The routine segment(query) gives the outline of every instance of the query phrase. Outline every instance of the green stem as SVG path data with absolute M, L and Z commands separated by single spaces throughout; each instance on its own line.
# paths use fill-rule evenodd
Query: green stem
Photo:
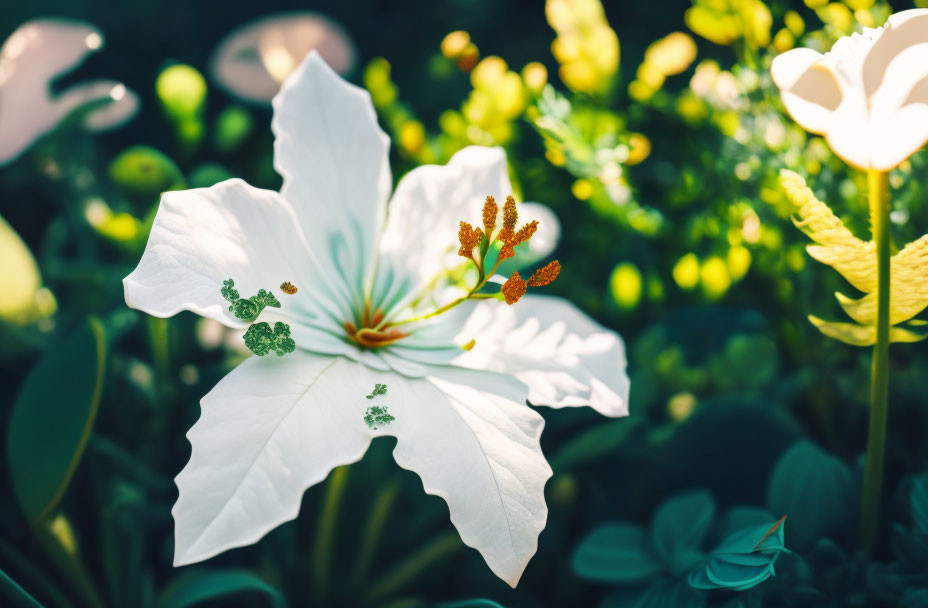
M 333 470 L 327 484 L 323 507 L 317 525 L 315 543 L 313 551 L 313 575 L 317 598 L 317 605 L 327 605 L 328 583 L 330 578 L 333 543 L 337 532 L 339 508 L 346 485 L 349 469 L 346 465 Z
M 872 361 L 869 427 L 861 513 L 861 546 L 868 550 L 874 546 L 879 530 L 879 513 L 882 494 L 884 459 L 887 419 L 889 374 L 890 290 L 889 188 L 887 172 L 870 170 L 868 174 L 870 215 L 877 259 L 877 271 L 878 283 L 877 332 Z

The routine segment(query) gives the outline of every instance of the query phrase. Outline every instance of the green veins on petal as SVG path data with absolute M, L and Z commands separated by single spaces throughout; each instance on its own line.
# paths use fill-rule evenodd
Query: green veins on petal
M 295 342 L 290 336 L 290 326 L 281 322 L 275 322 L 273 331 L 267 321 L 251 325 L 244 335 L 245 345 L 258 356 L 264 356 L 273 350 L 279 357 L 295 351 Z
M 264 356 L 273 350 L 279 357 L 292 352 L 295 348 L 295 342 L 290 336 L 291 331 L 288 324 L 276 321 L 273 330 L 267 321 L 251 325 L 244 335 L 245 344 L 255 355 Z M 246 299 L 242 298 L 234 286 L 234 282 L 231 278 L 224 281 L 221 290 L 222 297 L 231 304 L 228 309 L 237 318 L 243 321 L 254 322 L 266 307 L 278 308 L 282 307 L 278 299 L 270 292 L 260 289 L 256 295 Z
M 377 430 L 379 426 L 386 426 L 396 418 L 388 413 L 388 406 L 372 406 L 367 408 L 364 418 L 365 423 L 372 429 Z
M 229 311 L 233 313 L 237 319 L 250 322 L 257 319 L 263 309 L 267 307 L 280 308 L 281 304 L 273 294 L 263 289 L 259 290 L 257 295 L 251 297 L 246 299 L 239 297 L 239 293 L 234 287 L 234 281 L 231 279 L 224 281 L 221 291 L 223 298 L 230 302 Z

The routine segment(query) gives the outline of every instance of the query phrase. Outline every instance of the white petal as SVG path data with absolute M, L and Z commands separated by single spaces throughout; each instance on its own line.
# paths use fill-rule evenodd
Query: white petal
M 810 49 L 798 48 L 779 55 L 775 58 L 771 67 L 771 74 L 775 83 L 780 88 L 784 104 L 791 117 L 802 127 L 811 132 L 821 134 L 828 129 L 832 113 L 840 104 L 842 96 L 841 88 L 834 74 L 820 63 L 823 55 Z
M 874 123 L 874 143 L 871 150 L 871 167 L 877 170 L 888 171 L 894 168 L 904 161 L 928 142 L 928 103 L 919 103 L 906 106 L 884 117 L 878 122 Z
M 840 106 L 831 116 L 831 120 L 825 135 L 825 139 L 835 154 L 851 165 L 862 170 L 870 169 L 874 127 L 867 110 L 866 102 L 862 98 L 862 89 L 855 89 L 853 93 L 845 97 Z
M 399 438 L 393 455 L 399 465 L 421 476 L 426 493 L 443 497 L 449 505 L 450 516 L 464 543 L 479 550 L 494 573 L 514 587 L 537 548 L 537 538 L 546 523 L 547 510 L 544 500 L 544 485 L 552 473 L 541 451 L 539 440 L 544 420 L 525 403 L 526 387 L 513 378 L 492 373 L 442 366 L 424 380 L 395 381 L 388 393 L 397 405 L 396 421 L 385 430 Z
M 444 261 L 449 252 L 456 252 L 459 246 L 457 238 L 460 220 L 467 221 L 476 227 L 482 224 L 482 208 L 487 196 L 494 196 L 500 207 L 513 190 L 508 177 L 505 154 L 502 149 L 473 146 L 458 151 L 445 166 L 429 165 L 415 168 L 402 178 L 390 203 L 388 220 L 381 244 L 381 251 L 395 267 L 406 269 L 413 283 L 424 283 L 432 279 L 445 268 Z
M 324 62 L 316 51 L 311 51 L 301 65 L 290 75 L 273 101 L 274 115 L 271 128 L 276 136 L 274 166 L 283 178 L 282 195 L 293 204 L 307 240 L 325 262 L 331 263 L 346 280 L 353 293 L 362 294 L 367 275 L 373 271 L 373 258 L 385 215 L 385 207 L 392 183 L 388 155 L 390 138 L 379 128 L 369 93 L 344 81 Z
M 231 548 L 252 544 L 278 525 L 297 516 L 304 490 L 325 478 L 332 468 L 354 462 L 363 456 L 373 435 L 363 422 L 365 390 L 373 388 L 374 373 L 379 383 L 384 373 L 369 371 L 359 364 L 343 358 L 319 356 L 298 351 L 283 357 L 251 357 L 234 370 L 201 400 L 202 416 L 187 434 L 192 446 L 191 459 L 176 479 L 180 497 L 172 511 L 175 521 L 175 566 L 197 562 Z
M 126 301 L 129 306 L 159 317 L 170 317 L 182 310 L 189 310 L 232 327 L 242 327 L 246 325 L 233 317 L 220 293 L 223 281 L 232 278 L 238 291 L 246 298 L 262 288 L 273 290 L 284 281 L 293 281 L 310 297 L 313 272 L 310 262 L 311 255 L 301 235 L 291 206 L 275 192 L 253 188 L 241 180 L 232 179 L 208 188 L 164 193 L 145 250 L 137 268 L 123 280 Z
M 538 227 L 536 232 L 526 244 L 516 248 L 513 260 L 520 266 L 525 266 L 533 264 L 551 255 L 557 246 L 560 239 L 561 231 L 560 222 L 552 210 L 546 206 L 538 203 L 528 202 L 522 202 L 518 208 L 520 224 L 534 221 L 538 221 Z
M 460 356 L 455 363 L 468 367 L 498 371 L 514 375 L 530 387 L 529 400 L 532 404 L 559 408 L 569 406 L 589 406 L 606 416 L 624 416 L 628 414 L 629 383 L 624 343 L 619 335 L 598 325 L 565 299 L 541 296 L 526 296 L 512 307 L 500 302 L 481 302 L 459 335 L 459 341 L 476 340 L 474 348 Z
M 875 96 L 883 93 L 882 89 L 889 84 L 889 88 L 899 90 L 910 86 L 925 75 L 925 65 L 919 65 L 918 60 L 913 57 L 907 68 L 897 71 L 896 75 L 891 75 L 892 65 L 911 48 L 928 43 L 928 9 L 902 11 L 891 17 L 863 60 L 861 67 L 865 89 L 868 96 Z M 888 83 L 894 79 L 897 83 Z

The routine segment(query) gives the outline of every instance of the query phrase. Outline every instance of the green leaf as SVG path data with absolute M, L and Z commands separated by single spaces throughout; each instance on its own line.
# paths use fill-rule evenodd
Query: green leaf
M 1 604 L 15 608 L 42 608 L 42 604 L 38 602 L 35 598 L 21 587 L 4 572 L 0 569 L 0 599 L 4 600 Z
M 700 548 L 706 533 L 715 516 L 715 503 L 710 493 L 704 490 L 695 490 L 675 497 L 663 503 L 655 514 L 652 526 L 652 539 L 657 552 L 671 567 L 672 571 L 681 572 L 689 570 L 704 556 Z
M 469 599 L 455 602 L 437 604 L 435 608 L 504 608 L 502 605 L 494 601 L 486 599 Z
M 664 566 L 652 549 L 647 532 L 639 526 L 622 523 L 613 523 L 603 525 L 592 532 L 580 543 L 572 559 L 572 569 L 579 577 L 600 582 L 613 583 L 632 583 L 645 581 L 664 571 Z
M 188 572 L 176 578 L 160 595 L 156 604 L 157 608 L 185 608 L 205 602 L 233 596 L 237 597 L 243 593 L 261 593 L 267 596 L 273 606 L 287 606 L 279 590 L 247 570 L 229 570 L 199 570 Z
M 102 393 L 106 356 L 104 327 L 98 319 L 92 318 L 65 340 L 52 345 L 49 351 L 29 373 L 14 403 L 8 431 L 7 458 L 13 492 L 28 520 L 35 525 L 49 516 L 62 497 L 77 467 L 90 434 Z
M 796 549 L 803 550 L 822 537 L 840 535 L 850 530 L 858 498 L 851 471 L 845 463 L 807 440 L 800 440 L 787 450 L 780 458 L 775 466 L 768 483 L 767 504 L 774 516 L 787 515 L 790 522 L 790 542 Z

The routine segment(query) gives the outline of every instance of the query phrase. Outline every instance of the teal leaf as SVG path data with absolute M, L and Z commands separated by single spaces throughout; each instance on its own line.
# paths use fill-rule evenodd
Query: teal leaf
M 204 602 L 217 600 L 221 598 L 239 598 L 242 593 L 259 593 L 265 595 L 270 601 L 272 605 L 282 607 L 287 605 L 284 598 L 276 588 L 248 570 L 197 570 L 185 573 L 176 578 L 159 596 L 156 604 L 156 608 L 187 608 Z
M 647 532 L 639 526 L 622 523 L 604 524 L 592 532 L 581 542 L 574 554 L 572 561 L 572 569 L 579 577 L 594 581 L 612 583 L 634 583 L 644 581 L 664 571 L 664 566 L 652 549 Z
M 823 537 L 838 537 L 849 532 L 856 518 L 854 511 L 858 501 L 855 486 L 850 468 L 837 458 L 807 440 L 800 440 L 787 450 L 780 458 L 775 466 L 768 483 L 767 504 L 774 515 L 788 515 L 790 522 L 790 544 L 801 551 Z
M 923 534 L 928 536 L 928 473 L 924 473 L 914 478 L 909 499 L 911 512 L 912 521 L 917 530 Z
M 652 524 L 653 543 L 657 552 L 670 566 L 672 571 L 683 572 L 690 570 L 704 555 L 700 548 L 706 533 L 715 516 L 715 502 L 711 495 L 705 490 L 696 490 L 673 497 L 662 504 L 655 514 Z
M 772 523 L 768 522 L 759 526 L 751 526 L 736 532 L 726 539 L 696 568 L 691 572 L 688 580 L 691 587 L 702 590 L 725 588 L 734 591 L 743 591 L 754 587 L 774 575 L 774 564 L 780 554 L 789 552 L 784 545 L 784 518 Z
M 106 348 L 103 324 L 95 318 L 91 318 L 67 338 L 52 345 L 49 351 L 28 374 L 14 402 L 8 430 L 7 461 L 13 493 L 28 520 L 33 524 L 38 524 L 50 515 L 63 496 L 79 463 L 93 426 L 102 393 L 105 370 Z
M 14 608 L 43 608 L 42 604 L 39 602 L 4 572 L 0 569 L 0 600 L 4 600 L 0 604 Z

